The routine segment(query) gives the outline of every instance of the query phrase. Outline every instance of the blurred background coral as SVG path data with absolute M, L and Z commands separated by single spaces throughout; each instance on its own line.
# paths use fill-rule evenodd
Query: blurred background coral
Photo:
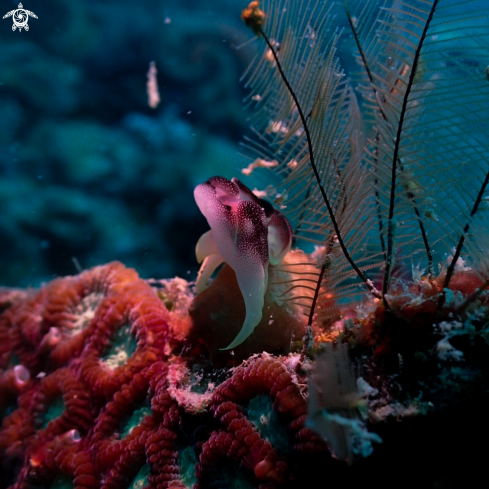
M 194 187 L 216 173 L 231 179 L 245 163 L 238 145 L 249 124 L 242 102 L 245 92 L 239 80 L 254 51 L 253 47 L 235 49 L 252 37 L 240 18 L 243 0 L 209 0 L 205 3 L 194 0 L 102 1 L 25 0 L 24 6 L 39 17 L 29 19 L 29 31 L 12 31 L 12 17 L 0 21 L 0 284 L 10 286 L 35 286 L 54 277 L 77 273 L 76 261 L 83 269 L 117 259 L 138 270 L 142 277 L 170 277 L 176 275 L 192 280 L 197 270 L 194 248 L 198 238 L 209 227 L 192 199 Z M 149 108 L 145 77 L 152 60 L 156 63 L 161 102 L 156 109 Z M 18 7 L 18 0 L 2 2 L 3 14 Z

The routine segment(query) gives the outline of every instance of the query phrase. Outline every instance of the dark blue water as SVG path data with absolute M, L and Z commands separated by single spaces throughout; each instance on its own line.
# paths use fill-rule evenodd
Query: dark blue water
M 208 227 L 191 196 L 195 186 L 216 173 L 231 178 L 240 169 L 239 142 L 248 125 L 242 102 L 244 90 L 239 80 L 254 50 L 235 48 L 253 36 L 239 18 L 244 2 L 212 0 L 204 3 L 188 0 L 142 1 L 25 1 L 23 7 L 38 16 L 28 18 L 28 30 L 12 30 L 13 16 L 0 21 L 0 285 L 34 286 L 55 276 L 77 273 L 74 261 L 84 268 L 118 259 L 135 268 L 145 277 L 194 276 L 198 267 L 194 253 L 195 242 Z M 151 61 L 156 63 L 161 102 L 155 110 L 148 106 L 145 77 Z M 1 15 L 18 8 L 18 1 L 4 1 Z

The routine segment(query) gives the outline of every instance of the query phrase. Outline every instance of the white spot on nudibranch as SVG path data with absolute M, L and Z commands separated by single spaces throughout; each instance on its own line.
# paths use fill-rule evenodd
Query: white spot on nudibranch
M 212 229 L 200 238 L 196 248 L 197 259 L 202 265 L 196 283 L 196 291 L 199 292 L 205 288 L 205 284 L 219 264 L 224 261 L 235 271 L 238 284 L 245 302 L 246 314 L 243 326 L 235 339 L 226 349 L 232 349 L 244 342 L 261 320 L 265 293 L 268 282 L 268 264 L 279 264 L 291 247 L 292 231 L 286 218 L 269 204 L 261 200 L 249 189 L 235 178 L 230 181 L 222 177 L 213 177 L 206 182 L 197 186 L 193 194 L 197 203 Z

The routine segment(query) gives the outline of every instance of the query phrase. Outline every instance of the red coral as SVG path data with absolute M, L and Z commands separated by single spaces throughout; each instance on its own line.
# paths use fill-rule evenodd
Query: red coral
M 72 478 L 77 487 L 99 487 L 103 473 L 109 488 L 116 467 L 127 468 L 128 453 L 138 452 L 144 461 L 146 440 L 158 423 L 151 419 L 147 423 L 147 429 L 136 428 L 110 452 L 108 439 L 112 440 L 119 420 L 138 402 L 146 399 L 150 378 L 140 373 L 157 360 L 165 357 L 164 348 L 167 341 L 168 313 L 149 285 L 138 277 L 135 271 L 126 268 L 119 262 L 83 272 L 79 276 L 57 279 L 38 291 L 1 301 L 7 308 L 0 317 L 0 338 L 5 338 L 0 353 L 1 367 L 5 368 L 13 359 L 21 364 L 0 372 L 0 407 L 6 411 L 9 402 L 18 397 L 15 409 L 4 417 L 0 433 L 0 455 L 4 461 L 16 459 L 24 465 L 17 477 L 16 487 L 22 487 L 27 480 L 48 484 L 58 475 L 64 474 Z M 134 352 L 124 353 L 124 345 L 119 349 L 125 356 L 115 368 L 102 358 L 110 349 L 116 333 L 122 326 L 128 326 L 136 344 Z M 55 403 L 64 405 L 61 413 L 53 413 L 54 419 L 45 418 Z M 95 445 L 100 451 L 101 458 L 97 466 L 93 451 Z M 38 377 L 29 381 L 29 375 Z
M 5 460 L 22 459 L 30 438 L 35 433 L 36 429 L 34 425 L 32 405 L 35 392 L 31 389 L 22 393 L 17 400 L 17 408 L 9 415 L 4 418 L 2 424 L 0 431 L 0 457 Z
M 228 459 L 253 472 L 256 479 L 267 484 L 262 487 L 269 487 L 286 482 L 289 476 L 286 458 L 280 455 L 270 442 L 263 439 L 255 426 L 245 416 L 244 412 L 246 404 L 257 395 L 265 393 L 270 395 L 274 410 L 290 423 L 291 433 L 301 433 L 300 443 L 295 448 L 304 449 L 304 424 L 307 407 L 294 374 L 288 370 L 283 360 L 265 354 L 262 356 L 253 358 L 234 371 L 233 376 L 218 387 L 211 402 L 210 409 L 223 428 L 212 433 L 208 441 L 203 444 L 197 471 L 198 478 L 205 482 L 208 473 L 212 473 L 214 467 L 222 462 L 223 458 Z M 322 443 L 315 447 L 317 451 L 323 451 L 326 444 Z M 313 438 L 305 436 L 306 443 Z M 306 434 L 313 435 L 308 429 Z
M 72 359 L 79 356 L 87 340 L 97 331 L 98 325 L 94 313 L 101 311 L 102 300 L 117 295 L 121 287 L 128 283 L 145 283 L 138 280 L 136 272 L 125 268 L 122 264 L 115 262 L 108 265 L 83 272 L 79 276 L 56 279 L 31 296 L 11 312 L 9 335 L 11 344 L 11 349 L 19 358 L 22 364 L 37 374 L 40 370 L 47 372 L 67 363 Z
M 169 356 L 172 348 L 181 348 L 185 338 L 170 337 L 169 321 L 188 321 L 173 311 L 171 316 L 154 290 L 133 271 L 117 262 L 83 272 L 78 276 L 57 279 L 40 289 L 9 297 L 0 318 L 0 367 L 0 407 L 4 414 L 0 435 L 0 459 L 5 474 L 0 487 L 27 488 L 33 485 L 48 486 L 59 477 L 69 478 L 76 489 L 117 489 L 129 486 L 136 476 L 145 479 L 147 489 L 184 488 L 190 483 L 200 487 L 215 486 L 220 479 L 226 485 L 219 467 L 224 460 L 263 489 L 282 486 L 290 481 L 292 468 L 288 460 L 295 451 L 320 451 L 324 448 L 304 426 L 306 403 L 288 357 L 255 356 L 233 371 L 222 371 L 228 378 L 216 388 L 210 382 L 203 395 L 191 390 L 195 357 Z M 263 435 L 247 414 L 249 401 L 262 393 L 270 396 L 274 411 L 296 440 L 286 454 Z
M 108 296 L 101 304 L 92 322 L 97 326 L 89 339 L 81 355 L 82 367 L 82 374 L 96 394 L 109 398 L 133 377 L 135 373 L 140 371 L 146 366 L 164 357 L 164 349 L 167 341 L 168 325 L 168 313 L 162 303 L 147 284 L 139 279 L 125 283 L 116 283 Z M 122 358 L 117 359 L 111 364 L 100 359 L 109 346 L 112 338 L 117 331 L 123 327 L 127 328 L 137 343 L 135 352 L 126 360 L 121 350 Z

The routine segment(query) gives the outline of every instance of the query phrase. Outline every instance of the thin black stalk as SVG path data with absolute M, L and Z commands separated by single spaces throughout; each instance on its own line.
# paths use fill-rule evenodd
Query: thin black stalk
M 408 197 L 411 201 L 413 205 L 413 209 L 417 217 L 423 241 L 427 255 L 428 259 L 428 278 L 431 278 L 432 275 L 433 259 L 427 236 L 426 231 L 423 224 L 420 213 L 416 204 L 415 196 L 410 196 L 408 192 Z
M 336 234 L 340 246 L 345 257 L 353 269 L 375 297 L 380 298 L 380 294 L 373 284 L 355 263 L 348 251 L 345 244 L 330 202 L 323 187 L 319 173 L 315 162 L 312 141 L 307 121 L 299 101 L 286 76 L 283 70 L 274 47 L 262 29 L 260 27 L 260 32 L 268 46 L 274 58 L 281 77 L 294 101 L 303 125 L 307 140 L 310 162 L 319 188 L 326 206 Z
M 315 292 L 309 315 L 308 322 L 303 339 L 303 347 L 301 353 L 301 357 L 300 362 L 302 363 L 312 345 L 313 337 L 312 325 L 315 309 L 317 302 L 322 281 L 327 267 L 327 263 L 324 263 L 321 268 L 318 280 L 316 285 Z
M 356 44 L 363 62 L 369 79 L 373 86 L 373 78 L 363 50 L 358 35 L 357 31 L 352 18 L 347 4 L 347 0 L 345 0 L 344 5 L 345 5 L 345 9 L 349 23 L 355 39 Z
M 432 272 L 432 264 L 433 262 L 432 255 L 427 236 L 414 195 L 410 194 L 406 191 L 408 199 L 410 200 L 417 218 L 426 252 L 428 261 L 428 277 L 431 278 Z M 376 97 L 377 93 L 374 83 L 373 78 L 355 26 L 347 4 L 347 0 L 345 0 L 345 8 L 348 20 L 355 39 L 356 44 L 369 79 L 371 87 Z M 379 233 L 383 255 L 387 258 L 383 233 L 383 225 L 380 206 L 380 200 L 379 193 L 376 187 L 378 181 L 376 176 L 374 180 L 375 196 L 379 225 Z M 379 106 L 379 111 L 383 119 L 387 122 L 387 118 L 381 106 Z M 399 158 L 397 158 L 397 163 L 401 171 L 404 171 L 402 164 Z M 377 133 L 375 141 L 377 145 L 379 139 L 379 134 Z M 378 153 L 377 148 L 375 149 L 376 159 Z
M 446 273 L 442 292 L 440 296 L 437 308 L 439 312 L 444 305 L 446 298 L 446 290 L 448 287 L 454 272 L 456 264 L 461 253 L 465 240 L 467 234 L 470 228 L 471 220 L 476 213 L 484 195 L 487 186 L 489 182 L 489 170 L 479 191 L 479 192 L 473 207 L 467 223 L 464 227 L 462 235 L 460 237 L 456 250 Z
M 330 258 L 334 245 L 334 234 L 330 233 L 327 247 L 325 247 L 325 252 L 324 261 L 321 268 L 318 280 L 316 284 L 315 292 L 309 315 L 308 324 L 303 339 L 303 349 L 301 355 L 301 363 L 305 355 L 306 355 L 312 341 L 312 324 L 319 294 L 321 285 L 327 271 L 330 267 L 332 262 Z
M 402 136 L 403 126 L 407 110 L 407 105 L 410 93 L 413 86 L 414 80 L 421 51 L 425 39 L 432 19 L 439 0 L 434 0 L 433 4 L 422 33 L 415 53 L 409 78 L 403 100 L 395 142 L 394 151 L 392 160 L 391 189 L 388 220 L 387 224 L 388 228 L 387 237 L 387 257 L 382 291 L 384 296 L 387 294 L 390 280 L 390 274 L 393 263 L 394 227 L 394 214 L 396 190 L 396 184 L 397 164 L 399 156 L 400 144 Z
M 358 34 L 353 22 L 349 9 L 348 10 L 347 0 L 344 1 L 345 7 L 348 20 L 355 39 L 356 44 L 359 51 L 360 55 L 372 87 L 373 87 L 373 78 L 358 36 Z M 383 224 L 380 205 L 380 197 L 377 188 L 378 179 L 375 175 L 374 182 L 375 201 L 376 203 L 378 220 L 379 230 L 379 236 L 381 244 L 382 251 L 385 257 L 386 254 L 385 245 L 383 234 Z M 374 166 L 374 173 L 377 173 L 377 168 Z M 381 109 L 381 113 L 385 120 L 385 116 Z M 378 133 L 376 137 L 376 143 L 378 140 Z M 377 147 L 375 151 L 377 155 Z M 373 88 L 374 92 L 377 91 Z

